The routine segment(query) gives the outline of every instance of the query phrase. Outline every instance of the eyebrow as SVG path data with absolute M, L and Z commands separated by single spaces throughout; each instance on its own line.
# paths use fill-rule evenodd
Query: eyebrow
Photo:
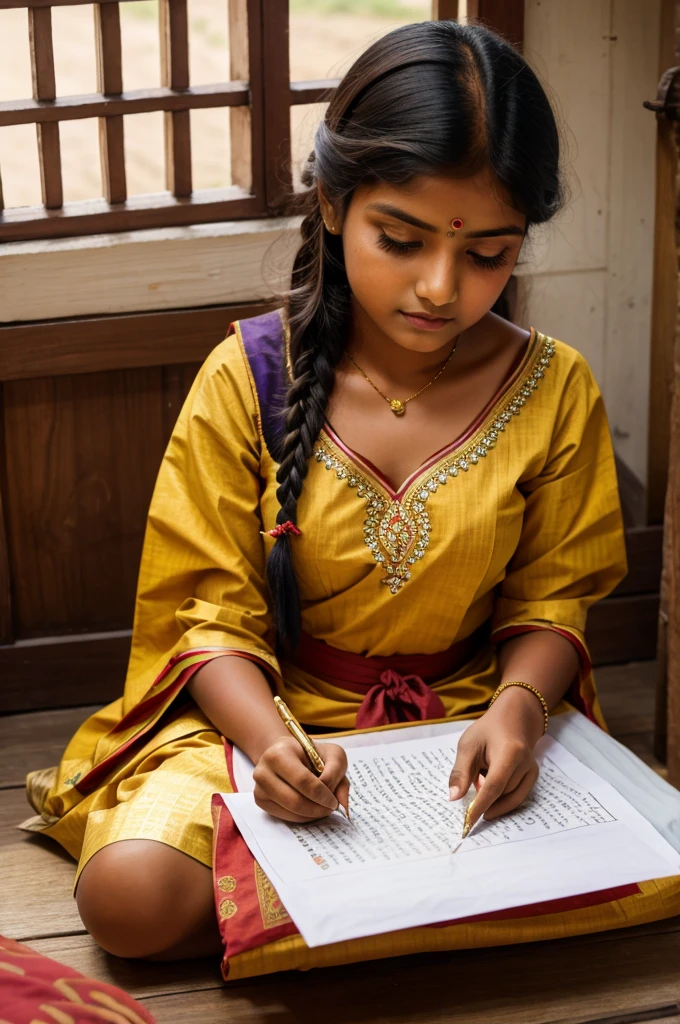
M 438 228 L 390 204 L 384 203 L 374 203 L 368 205 L 367 209 L 371 209 L 403 221 L 420 229 L 433 233 L 439 233 Z M 501 227 L 466 233 L 465 238 L 488 238 L 511 235 L 523 237 L 525 233 L 523 229 L 514 224 Z

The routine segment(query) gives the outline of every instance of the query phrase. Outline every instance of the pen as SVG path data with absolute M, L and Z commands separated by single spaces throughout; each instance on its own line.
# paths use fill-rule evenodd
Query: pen
M 471 813 L 475 802 L 474 798 L 466 810 L 464 822 L 462 837 L 451 852 L 455 854 L 458 850 L 471 831 L 473 826 L 470 822 Z
M 325 764 L 315 745 L 282 699 L 275 695 L 274 701 L 278 714 L 292 735 L 297 739 L 305 752 L 312 766 L 319 775 L 324 771 Z M 349 821 L 348 809 L 342 808 L 344 814 Z M 342 806 L 338 800 L 338 807 Z
M 319 775 L 322 773 L 325 767 L 325 763 L 311 740 L 295 717 L 294 717 L 285 703 L 280 697 L 274 696 L 274 702 L 279 715 L 288 729 L 301 745 L 312 765 Z

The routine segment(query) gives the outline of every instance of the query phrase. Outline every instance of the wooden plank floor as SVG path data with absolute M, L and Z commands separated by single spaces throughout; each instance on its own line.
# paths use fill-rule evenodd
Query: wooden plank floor
M 321 1006 L 325 1024 L 449 1024 L 635 1024 L 646 1020 L 661 1024 L 680 1024 L 680 918 L 640 928 L 542 944 L 409 957 L 320 971 L 276 975 L 224 986 L 215 959 L 163 964 L 121 960 L 103 953 L 85 932 L 71 894 L 75 863 L 55 844 L 43 837 L 19 832 L 14 825 L 32 812 L 25 801 L 23 783 L 26 770 L 56 763 L 69 736 L 91 707 L 0 717 L 0 932 L 93 976 L 118 984 L 143 1002 L 160 1024 L 308 1024 L 319 1017 Z M 654 663 L 599 668 L 597 677 L 605 712 L 612 732 L 662 774 L 663 770 L 652 753 Z

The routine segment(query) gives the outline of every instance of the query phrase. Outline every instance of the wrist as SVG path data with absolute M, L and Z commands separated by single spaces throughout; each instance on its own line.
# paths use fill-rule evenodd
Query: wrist
M 543 705 L 532 691 L 520 686 L 509 686 L 498 695 L 486 713 L 512 720 L 527 736 L 533 747 L 544 734 L 545 730 L 545 717 Z
M 244 751 L 255 765 L 260 759 L 267 749 L 282 739 L 290 737 L 291 734 L 285 725 L 277 715 L 278 720 L 269 723 L 255 735 L 248 737 L 248 749 Z

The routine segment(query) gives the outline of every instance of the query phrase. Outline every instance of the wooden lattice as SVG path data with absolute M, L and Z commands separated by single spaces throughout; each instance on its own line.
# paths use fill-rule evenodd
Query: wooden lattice
M 190 82 L 187 0 L 160 0 L 161 87 L 124 91 L 119 3 L 130 0 L 102 0 L 94 5 L 98 92 L 90 95 L 56 96 L 51 8 L 85 3 L 89 0 L 0 0 L 0 9 L 28 8 L 33 97 L 20 100 L 0 101 L 0 131 L 5 125 L 36 124 L 42 191 L 42 206 L 4 209 L 0 183 L 0 242 L 274 215 L 280 212 L 282 200 L 291 188 L 290 106 L 328 101 L 338 80 L 290 82 L 288 45 L 289 7 L 287 0 L 229 0 L 230 56 L 230 82 L 193 87 Z M 125 115 L 157 111 L 164 112 L 166 193 L 128 197 L 123 122 Z M 64 120 L 98 118 L 103 198 L 86 202 L 63 203 L 60 125 Z M 190 111 L 209 107 L 230 108 L 232 186 L 195 191 L 192 187 Z M 432 15 L 436 18 L 455 18 L 458 0 L 433 0 Z M 486 0 L 487 6 L 498 6 L 501 0 Z M 485 0 L 474 0 L 479 9 Z

